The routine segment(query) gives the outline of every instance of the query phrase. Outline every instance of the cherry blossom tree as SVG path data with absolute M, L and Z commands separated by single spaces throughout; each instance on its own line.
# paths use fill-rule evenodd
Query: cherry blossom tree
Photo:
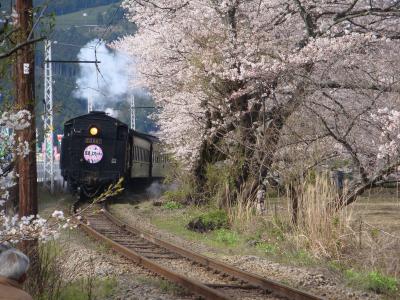
M 5 242 L 12 243 L 16 243 L 23 240 L 40 240 L 45 241 L 58 235 L 59 229 L 75 226 L 70 219 L 66 219 L 61 211 L 55 211 L 49 219 L 45 219 L 38 215 L 22 216 L 14 215 L 12 209 L 8 209 L 13 205 L 6 206 L 10 199 L 10 189 L 15 186 L 19 175 L 16 171 L 15 164 L 17 158 L 25 158 L 30 152 L 32 145 L 35 141 L 21 140 L 17 135 L 23 130 L 29 127 L 32 122 L 33 117 L 30 112 L 8 104 L 8 100 L 12 99 L 11 93 L 5 93 L 3 92 L 10 89 L 10 73 L 12 59 L 19 55 L 19 50 L 28 45 L 44 40 L 45 36 L 43 34 L 50 28 L 51 18 L 47 18 L 45 14 L 47 3 L 42 6 L 34 8 L 35 22 L 32 27 L 32 31 L 28 35 L 26 40 L 16 43 L 15 37 L 21 33 L 16 21 L 17 15 L 13 10 L 8 13 L 4 10 L 1 13 L 2 22 L 0 24 L 0 74 L 1 78 L 0 87 L 0 98 L 1 102 L 0 113 L 0 244 Z M 40 35 L 35 36 L 34 32 L 39 26 L 42 31 Z
M 5 209 L 5 205 L 9 198 L 9 189 L 15 185 L 17 175 L 15 172 L 13 165 L 17 156 L 25 157 L 29 152 L 29 146 L 26 141 L 20 141 L 16 139 L 16 132 L 27 127 L 31 118 L 30 113 L 22 109 L 16 113 L 4 112 L 0 115 L 0 147 L 1 151 L 0 162 L 0 244 L 5 242 L 14 243 L 23 240 L 39 239 L 45 241 L 56 236 L 61 227 L 65 228 L 73 225 L 69 219 L 65 219 L 61 211 L 55 211 L 52 215 L 52 220 L 50 221 L 39 216 L 23 216 L 20 218 L 16 215 L 10 215 Z
M 235 181 L 236 190 L 245 189 L 252 193 L 257 189 L 265 189 L 266 182 L 273 172 L 291 169 L 294 164 L 299 165 L 298 177 L 310 168 L 333 159 L 350 160 L 360 176 L 340 201 L 349 204 L 366 188 L 378 183 L 398 166 L 395 141 L 396 123 L 392 121 L 397 110 L 399 86 L 398 67 L 400 1 L 332 0 L 270 0 L 266 1 L 218 0 L 193 1 L 187 0 L 125 0 L 122 5 L 128 10 L 128 18 L 140 27 L 137 34 L 123 38 L 113 45 L 132 56 L 137 63 L 139 79 L 133 82 L 147 87 L 162 110 L 157 117 L 161 128 L 160 135 L 170 147 L 171 152 L 180 160 L 184 160 L 196 176 L 200 191 L 205 182 L 205 165 L 223 161 L 239 168 Z M 384 108 L 389 108 L 387 115 L 381 115 Z

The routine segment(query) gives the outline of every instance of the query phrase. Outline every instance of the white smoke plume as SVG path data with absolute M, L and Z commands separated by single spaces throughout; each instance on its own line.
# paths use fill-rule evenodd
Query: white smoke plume
M 79 77 L 76 82 L 77 88 L 74 92 L 74 96 L 78 98 L 89 99 L 93 99 L 93 110 L 102 110 L 111 103 L 119 102 L 125 97 L 129 90 L 128 80 L 129 82 L 129 58 L 125 55 L 117 51 L 112 50 L 106 46 L 105 42 L 96 39 L 85 45 L 80 51 L 78 55 L 78 60 L 87 60 L 92 61 L 97 60 L 101 62 L 96 65 L 91 63 L 81 63 Z
M 164 184 L 157 181 L 154 181 L 150 186 L 146 188 L 146 192 L 149 198 L 159 198 L 164 192 L 169 191 L 175 191 L 178 189 L 179 185 L 175 183 L 169 184 Z
M 111 108 L 107 108 L 104 110 L 106 114 L 112 117 L 117 118 L 118 118 L 119 114 L 119 112 L 118 111 Z

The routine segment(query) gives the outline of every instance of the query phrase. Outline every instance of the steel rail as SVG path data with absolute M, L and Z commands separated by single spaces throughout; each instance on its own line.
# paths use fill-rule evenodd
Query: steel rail
M 130 249 L 110 239 L 84 223 L 80 222 L 80 227 L 89 235 L 109 245 L 113 249 L 127 258 L 133 261 L 151 271 L 169 280 L 186 288 L 191 292 L 197 294 L 206 298 L 207 299 L 226 300 L 231 298 L 225 296 L 220 292 L 207 286 L 199 281 L 192 279 L 190 279 L 180 274 L 174 272 L 161 266 Z
M 150 242 L 167 249 L 206 267 L 214 269 L 220 272 L 228 274 L 241 280 L 265 290 L 286 298 L 296 300 L 321 300 L 322 298 L 300 290 L 269 279 L 264 278 L 264 277 L 241 270 L 237 268 L 188 250 L 161 239 L 155 237 L 147 232 L 131 226 L 121 221 L 107 211 L 107 207 L 102 212 L 111 222 L 120 227 L 133 234 L 138 235 Z

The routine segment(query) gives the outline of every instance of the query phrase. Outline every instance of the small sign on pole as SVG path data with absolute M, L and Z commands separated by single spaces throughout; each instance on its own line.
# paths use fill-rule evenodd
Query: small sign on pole
M 24 63 L 23 66 L 23 74 L 28 75 L 30 72 L 30 64 L 28 63 Z

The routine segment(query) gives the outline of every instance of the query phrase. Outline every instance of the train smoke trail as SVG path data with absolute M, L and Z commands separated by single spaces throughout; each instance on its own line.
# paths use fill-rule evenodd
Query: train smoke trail
M 117 118 L 118 118 L 119 114 L 119 112 L 118 111 L 111 108 L 107 108 L 103 111 L 105 111 L 105 113 L 112 117 Z
M 80 70 L 78 79 L 76 80 L 77 90 L 72 94 L 77 98 L 86 100 L 92 99 L 95 110 L 103 110 L 107 107 L 126 98 L 126 96 L 129 91 L 129 58 L 125 55 L 117 51 L 113 51 L 107 47 L 104 41 L 100 41 L 96 39 L 83 46 L 78 55 L 79 60 L 96 60 L 95 48 L 97 55 L 97 60 L 101 62 L 97 66 L 94 64 L 80 64 Z
M 146 192 L 149 198 L 158 198 L 166 191 L 175 191 L 178 189 L 179 185 L 176 183 L 169 184 L 165 184 L 155 181 L 157 182 L 153 182 L 147 189 L 146 187 Z

